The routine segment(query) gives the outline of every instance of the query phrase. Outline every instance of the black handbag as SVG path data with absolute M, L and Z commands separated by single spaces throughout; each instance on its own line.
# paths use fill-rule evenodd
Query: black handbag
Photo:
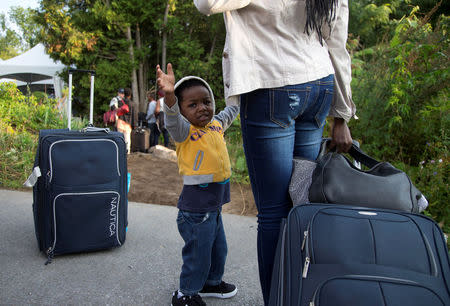
M 309 201 L 321 203 L 338 203 L 373 208 L 383 208 L 409 212 L 417 213 L 424 209 L 418 202 L 426 200 L 421 193 L 412 183 L 408 175 L 387 162 L 380 162 L 364 153 L 359 147 L 354 144 L 348 154 L 356 161 L 359 162 L 369 169 L 365 171 L 360 169 L 351 162 L 345 155 L 334 152 L 329 152 L 320 156 L 316 161 L 316 166 L 312 173 L 311 184 L 309 190 Z

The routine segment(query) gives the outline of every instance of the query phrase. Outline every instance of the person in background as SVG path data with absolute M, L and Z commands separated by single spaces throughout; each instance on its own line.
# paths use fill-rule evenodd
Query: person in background
M 127 88 L 124 91 L 124 98 L 118 102 L 117 114 L 118 118 L 116 122 L 116 127 L 118 132 L 123 132 L 126 145 L 127 153 L 128 155 L 131 151 L 131 130 L 135 127 L 134 120 L 134 108 L 132 104 L 131 95 L 131 89 Z
M 168 147 L 169 143 L 169 133 L 166 128 L 165 124 L 165 120 L 163 108 L 164 102 L 164 92 L 160 90 L 158 93 L 159 97 L 160 97 L 158 101 L 159 103 L 156 104 L 155 112 L 156 122 L 158 130 L 158 137 L 156 141 L 156 144 L 160 143 L 159 142 L 159 136 L 162 132 L 164 144 L 165 147 Z
M 173 293 L 171 306 L 199 306 L 206 305 L 202 297 L 230 298 L 237 294 L 236 285 L 228 284 L 222 280 L 227 254 L 227 244 L 222 219 L 222 205 L 230 201 L 230 185 L 231 167 L 223 132 L 232 124 L 238 113 L 238 106 L 228 106 L 218 114 L 214 116 L 215 108 L 214 95 L 208 83 L 199 77 L 191 76 L 184 77 L 175 84 L 175 78 L 171 63 L 168 63 L 166 75 L 157 65 L 157 84 L 165 92 L 164 107 L 167 128 L 175 142 L 179 171 L 183 178 L 184 185 L 177 206 L 179 210 L 177 220 L 179 232 L 185 243 L 182 252 L 183 263 L 180 275 L 180 288 Z
M 119 108 L 119 104 L 122 105 L 125 94 L 124 88 L 119 88 L 117 92 L 117 95 L 110 100 L 109 106 L 111 111 L 117 110 Z M 114 120 L 112 117 L 110 122 L 109 120 L 108 123 L 108 127 L 112 130 L 117 130 L 117 112 L 115 112 L 111 115 L 114 116 Z
M 150 129 L 150 147 L 154 146 L 157 144 L 155 142 L 156 130 L 158 130 L 156 122 L 155 110 L 156 108 L 157 102 L 153 93 L 149 91 L 147 93 L 147 98 L 149 102 L 147 108 L 146 121 L 147 119 L 148 126 Z M 159 138 L 159 133 L 157 135 Z
M 119 108 L 119 103 L 123 100 L 125 96 L 125 92 L 124 88 L 119 88 L 116 96 L 112 98 L 109 105 L 111 110 L 113 110 Z
M 338 152 L 346 152 L 351 148 L 352 138 L 347 123 L 355 114 L 356 108 L 351 97 L 351 60 L 346 48 L 349 15 L 348 0 L 308 0 L 296 1 L 274 0 L 194 0 L 194 4 L 201 13 L 208 15 L 223 12 L 226 29 L 226 38 L 222 61 L 226 105 L 240 105 L 240 114 L 243 143 L 252 189 L 258 211 L 257 249 L 260 281 L 265 304 L 268 304 L 275 253 L 282 219 L 286 217 L 292 206 L 288 191 L 294 156 L 313 160 L 317 159 L 327 115 L 331 117 L 331 148 L 335 147 Z

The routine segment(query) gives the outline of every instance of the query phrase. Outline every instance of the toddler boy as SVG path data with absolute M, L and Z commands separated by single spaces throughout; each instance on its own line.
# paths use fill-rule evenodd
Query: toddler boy
M 167 75 L 157 65 L 157 81 L 159 88 L 165 92 L 164 107 L 166 127 L 175 142 L 179 171 L 183 178 L 184 186 L 179 198 L 178 205 L 179 210 L 177 218 L 178 230 L 185 243 L 182 252 L 183 263 L 180 276 L 180 285 L 179 290 L 175 291 L 172 298 L 172 306 L 206 305 L 201 297 L 232 298 L 237 292 L 237 287 L 222 280 L 227 253 L 227 244 L 222 221 L 221 210 L 222 205 L 230 201 L 230 185 L 231 167 L 223 133 L 231 124 L 238 114 L 238 106 L 231 106 L 227 107 L 217 115 L 214 115 L 215 105 L 214 96 L 207 82 L 198 77 L 192 76 L 184 77 L 175 84 L 175 77 L 170 62 L 167 66 Z

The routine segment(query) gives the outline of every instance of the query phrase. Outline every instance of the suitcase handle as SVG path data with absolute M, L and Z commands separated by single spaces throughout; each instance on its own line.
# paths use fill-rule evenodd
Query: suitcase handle
M 110 131 L 110 129 L 108 128 L 102 128 L 91 126 L 90 125 L 86 127 L 81 130 L 83 132 L 102 132 L 109 133 Z
M 68 70 L 69 74 L 69 88 L 67 108 L 68 128 L 70 130 L 71 130 L 72 108 L 72 76 L 74 72 L 90 73 L 91 80 L 90 93 L 90 109 L 89 124 L 93 126 L 93 113 L 94 91 L 94 86 L 95 70 L 75 69 L 70 69 Z

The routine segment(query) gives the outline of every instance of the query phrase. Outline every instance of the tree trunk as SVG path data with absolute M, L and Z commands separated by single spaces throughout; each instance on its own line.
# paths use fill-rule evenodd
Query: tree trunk
M 217 34 L 215 34 L 213 38 L 213 39 L 209 55 L 208 60 L 212 60 L 211 59 L 213 55 L 216 43 L 217 38 Z
M 168 0 L 166 7 L 164 15 L 163 31 L 162 44 L 162 59 L 161 68 L 165 73 L 166 71 L 166 53 L 167 33 L 167 21 L 169 9 L 170 7 L 169 2 Z
M 144 62 L 143 64 L 144 59 L 142 57 L 139 61 L 138 79 L 139 89 L 139 112 L 145 112 L 146 104 L 146 94 L 147 88 L 145 87 L 144 70 Z M 142 46 L 141 39 L 141 35 L 139 23 L 137 23 L 136 26 L 136 46 L 138 50 L 141 50 Z
M 134 64 L 134 51 L 130 26 L 127 26 L 127 31 L 126 33 L 127 39 L 129 43 L 129 53 L 131 61 L 132 67 L 131 78 L 132 76 L 132 85 L 133 105 L 135 110 L 134 113 L 134 120 L 135 124 L 138 122 L 137 113 L 139 103 L 139 99 L 138 84 L 136 70 Z

